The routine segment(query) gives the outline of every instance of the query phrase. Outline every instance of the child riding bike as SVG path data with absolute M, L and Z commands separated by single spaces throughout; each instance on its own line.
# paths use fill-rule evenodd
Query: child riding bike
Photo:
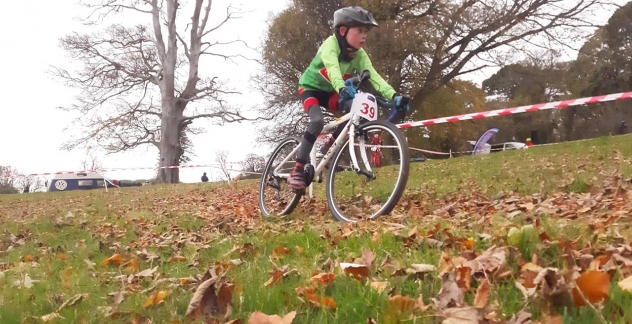
M 353 71 L 370 71 L 370 83 L 383 97 L 393 99 L 397 111 L 404 108 L 403 96 L 398 94 L 375 70 L 367 54 L 362 47 L 365 43 L 368 32 L 373 27 L 379 26 L 376 21 L 368 11 L 360 7 L 353 6 L 339 9 L 334 13 L 334 34 L 327 38 L 318 50 L 317 54 L 299 80 L 299 97 L 309 118 L 309 125 L 302 139 L 297 155 L 295 167 L 290 174 L 288 181 L 291 188 L 298 192 L 304 192 L 306 186 L 305 182 L 304 167 L 309 158 L 309 154 L 317 138 L 324 126 L 323 114 L 321 110 L 321 106 L 335 112 L 347 107 L 355 95 L 356 91 L 353 83 L 344 81 L 350 78 Z M 340 133 L 334 132 L 333 136 L 325 146 L 330 146 Z M 407 102 L 404 109 L 409 110 Z

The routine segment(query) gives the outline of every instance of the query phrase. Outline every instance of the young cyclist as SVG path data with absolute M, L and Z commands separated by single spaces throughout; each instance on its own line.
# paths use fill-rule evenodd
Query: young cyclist
M 334 14 L 334 34 L 327 38 L 318 50 L 317 54 L 299 80 L 299 95 L 305 111 L 309 118 L 309 125 L 304 135 L 297 155 L 296 164 L 288 180 L 290 187 L 298 192 L 305 190 L 304 166 L 308 161 L 310 152 L 317 137 L 324 127 L 323 115 L 320 107 L 322 106 L 334 112 L 347 105 L 354 98 L 356 91 L 353 85 L 344 81 L 355 71 L 360 72 L 366 70 L 370 71 L 370 81 L 372 85 L 383 97 L 392 99 L 396 103 L 396 108 L 401 109 L 402 98 L 376 71 L 363 47 L 370 29 L 379 25 L 368 11 L 360 7 L 353 6 L 339 9 Z M 330 146 L 337 135 L 335 132 L 334 137 L 326 145 Z M 406 104 L 406 110 L 410 109 Z

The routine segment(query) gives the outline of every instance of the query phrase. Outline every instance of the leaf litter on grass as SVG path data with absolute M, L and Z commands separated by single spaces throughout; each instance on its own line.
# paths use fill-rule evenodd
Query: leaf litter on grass
M 560 191 L 535 193 L 528 195 L 505 191 L 489 195 L 473 181 L 462 181 L 468 190 L 440 196 L 424 188 L 410 188 L 392 215 L 376 221 L 350 225 L 330 223 L 326 203 L 319 199 L 305 200 L 296 210 L 303 218 L 263 222 L 259 216 L 254 186 L 223 186 L 202 190 L 196 186 L 120 191 L 114 191 L 96 197 L 111 213 L 106 215 L 95 212 L 88 199 L 73 196 L 74 206 L 69 212 L 67 199 L 52 195 L 33 201 L 12 202 L 9 216 L 26 215 L 30 217 L 11 219 L 0 245 L 2 278 L 9 278 L 23 288 L 36 287 L 49 271 L 58 276 L 72 268 L 85 270 L 108 289 L 83 292 L 59 286 L 69 303 L 49 314 L 26 313 L 54 323 L 60 311 L 73 307 L 82 307 L 80 301 L 87 297 L 111 319 L 182 321 L 187 318 L 211 322 L 246 321 L 254 323 L 301 322 L 306 314 L 334 313 L 349 306 L 335 290 L 354 281 L 363 289 L 385 297 L 382 310 L 363 319 L 368 322 L 386 318 L 393 321 L 439 318 L 445 323 L 500 323 L 555 322 L 566 316 L 590 313 L 609 322 L 623 321 L 626 313 L 613 291 L 617 289 L 627 295 L 632 288 L 632 252 L 628 216 L 632 194 L 630 182 L 620 175 L 604 172 L 583 193 L 570 190 L 573 180 L 560 179 Z M 251 279 L 240 274 L 250 268 L 261 270 L 261 288 L 274 295 L 291 285 L 292 291 L 276 309 L 269 316 L 262 307 L 242 302 L 249 298 L 240 287 L 248 285 Z M 63 230 L 78 228 L 86 231 L 95 241 L 71 237 L 58 252 L 58 245 L 31 224 L 32 220 L 55 212 L 62 215 L 54 224 Z M 318 252 L 312 251 L 313 242 L 299 245 L 288 238 L 305 230 L 308 225 L 328 248 Z M 507 233 L 511 227 L 522 228 L 529 224 L 533 235 L 523 230 L 516 246 L 508 243 Z M 506 289 L 516 289 L 511 303 L 523 306 L 506 311 Z M 348 255 L 350 244 L 363 239 L 366 245 Z M 177 313 L 173 306 L 185 297 L 186 301 L 183 312 Z M 390 240 L 396 248 L 381 251 L 382 240 Z M 435 286 L 422 295 L 421 288 L 411 290 L 411 285 Z M 132 296 L 140 296 L 141 305 L 131 306 Z M 330 259 L 324 264 L 313 262 L 316 252 L 322 260 Z M 143 217 L 134 216 L 134 210 L 147 210 Z M 216 260 L 202 257 L 211 250 Z M 50 267 L 53 262 L 64 265 L 57 270 Z M 193 221 L 198 225 L 190 229 L 186 224 Z M 420 258 L 420 250 L 431 257 Z M 298 280 L 286 280 L 295 274 Z

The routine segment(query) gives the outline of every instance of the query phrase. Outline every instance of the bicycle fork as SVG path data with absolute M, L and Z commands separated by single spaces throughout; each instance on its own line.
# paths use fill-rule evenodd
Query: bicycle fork
M 360 166 L 358 162 L 357 157 L 355 153 L 355 145 L 354 141 L 356 129 L 356 122 L 355 118 L 351 123 L 348 134 L 349 136 L 349 151 L 351 158 L 352 162 L 352 166 L 357 173 L 365 175 L 368 179 L 370 181 L 375 179 L 375 176 L 372 171 L 368 157 L 366 153 L 366 141 L 364 136 L 360 136 L 360 140 L 358 144 L 361 157 L 364 164 L 364 171 Z

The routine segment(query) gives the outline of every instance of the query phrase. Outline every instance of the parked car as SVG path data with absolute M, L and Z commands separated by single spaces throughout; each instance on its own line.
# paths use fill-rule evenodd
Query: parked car
M 526 149 L 529 147 L 525 143 L 519 142 L 504 142 L 506 143 L 491 144 L 485 143 L 480 149 L 479 154 L 488 154 L 492 152 L 496 152 L 509 150 L 522 149 Z M 468 141 L 468 143 L 472 145 L 472 150 L 477 141 Z
M 105 188 L 106 184 L 108 188 L 116 187 L 114 186 L 119 184 L 117 180 L 105 180 L 103 175 L 93 172 L 87 172 L 83 173 L 65 174 L 56 175 L 49 184 L 49 191 L 59 191 L 82 190 Z

